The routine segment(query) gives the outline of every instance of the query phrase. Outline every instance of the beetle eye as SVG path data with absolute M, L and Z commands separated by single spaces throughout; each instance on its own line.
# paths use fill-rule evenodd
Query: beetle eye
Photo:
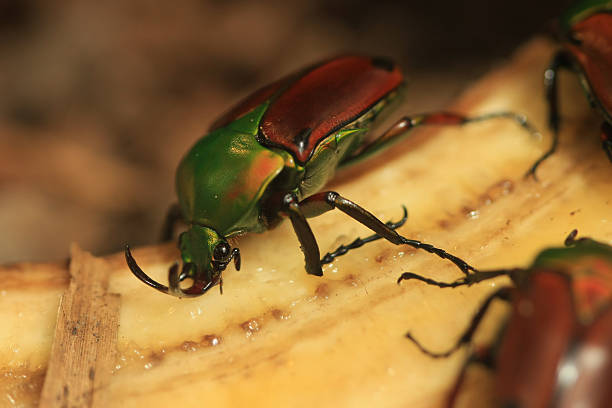
M 218 261 L 224 261 L 228 259 L 230 255 L 230 247 L 228 243 L 226 242 L 220 242 L 214 249 L 213 254 L 213 258 Z

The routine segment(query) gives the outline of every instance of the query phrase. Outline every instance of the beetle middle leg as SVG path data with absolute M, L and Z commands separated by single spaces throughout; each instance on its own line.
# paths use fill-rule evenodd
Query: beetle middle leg
M 302 217 L 313 217 L 336 208 L 367 227 L 383 238 L 397 245 L 407 245 L 427 251 L 452 262 L 468 276 L 471 272 L 476 272 L 476 269 L 461 259 L 435 246 L 415 240 L 405 238 L 362 207 L 332 191 L 327 191 L 316 194 L 305 199 L 296 206 Z M 292 216 L 290 211 L 290 217 L 306 256 L 307 272 L 309 268 L 309 262 L 315 263 L 312 258 L 315 254 L 314 247 L 318 256 L 318 247 L 309 226 L 304 218 L 303 223 L 296 214 Z M 317 262 L 320 270 L 321 261 L 317 258 Z M 295 207 L 292 211 L 296 211 Z

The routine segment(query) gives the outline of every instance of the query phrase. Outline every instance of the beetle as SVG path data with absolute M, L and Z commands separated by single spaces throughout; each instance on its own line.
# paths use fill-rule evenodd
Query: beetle
M 537 168 L 546 159 L 556 151 L 558 145 L 560 122 L 558 98 L 558 73 L 560 69 L 566 69 L 576 73 L 590 103 L 602 115 L 601 137 L 602 147 L 612 163 L 612 0 L 583 0 L 568 9 L 560 18 L 559 25 L 562 44 L 562 48 L 556 53 L 544 74 L 545 93 L 548 104 L 548 122 L 553 134 L 551 146 L 533 165 L 527 174 L 535 174 Z
M 189 229 L 179 235 L 179 245 L 183 266 L 179 274 L 178 262 L 172 265 L 168 273 L 169 286 L 158 283 L 143 272 L 126 246 L 125 257 L 130 270 L 146 284 L 164 293 L 180 297 L 192 297 L 201 295 L 218 283 L 222 291 L 222 273 L 233 259 L 238 271 L 241 261 L 239 248 L 231 248 L 227 240 L 248 232 L 262 232 L 274 227 L 286 216 L 290 219 L 305 257 L 305 268 L 308 274 L 322 276 L 322 265 L 354 248 L 381 237 L 397 245 L 404 244 L 428 251 L 453 262 L 465 273 L 475 269 L 461 259 L 431 245 L 403 237 L 394 230 L 406 220 L 405 207 L 403 220 L 398 223 L 384 223 L 362 207 L 333 191 L 319 192 L 332 177 L 337 168 L 351 164 L 375 153 L 392 143 L 409 130 L 422 125 L 457 125 L 494 118 L 509 118 L 530 132 L 536 133 L 523 116 L 510 112 L 500 112 L 470 117 L 444 111 L 402 118 L 376 138 L 366 138 L 376 119 L 397 97 L 403 85 L 403 77 L 397 65 L 386 58 L 352 55 L 346 55 L 321 62 L 283 78 L 254 92 L 213 123 L 207 135 L 201 138 L 183 158 L 176 173 L 176 189 L 179 202 L 168 212 L 163 237 L 169 239 L 176 223 L 183 219 Z M 338 209 L 374 231 L 374 235 L 339 248 L 321 259 L 316 239 L 306 219 L 334 209 Z M 181 288 L 181 282 L 186 279 L 193 281 L 189 288 Z
M 498 298 L 511 304 L 510 316 L 499 330 L 497 340 L 490 346 L 472 349 L 461 370 L 449 396 L 448 405 L 453 406 L 466 375 L 467 367 L 472 363 L 480 363 L 495 370 L 495 395 L 501 407 L 609 407 L 612 400 L 612 389 L 608 386 L 612 375 L 612 246 L 587 238 L 575 239 L 577 231 L 573 230 L 567 238 L 564 247 L 550 248 L 541 252 L 528 269 L 516 269 L 473 272 L 470 276 L 449 283 L 439 282 L 410 273 L 403 274 L 398 281 L 416 279 L 441 287 L 455 287 L 477 283 L 503 275 L 509 276 L 515 285 L 500 288 L 487 297 L 475 314 L 470 324 L 457 341 L 448 351 L 437 353 L 430 351 L 415 339 L 410 332 L 405 335 L 425 353 L 434 358 L 447 357 L 464 345 L 471 345 L 472 338 L 493 301 Z

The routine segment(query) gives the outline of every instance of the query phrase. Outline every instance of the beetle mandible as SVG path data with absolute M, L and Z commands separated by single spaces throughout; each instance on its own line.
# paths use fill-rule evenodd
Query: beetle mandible
M 286 216 L 290 219 L 304 253 L 306 273 L 322 276 L 322 265 L 354 248 L 381 237 L 397 245 L 404 244 L 428 251 L 454 263 L 466 273 L 474 269 L 464 261 L 432 245 L 402 237 L 394 230 L 407 218 L 396 224 L 384 223 L 355 203 L 332 191 L 320 192 L 338 168 L 358 161 L 384 148 L 411 129 L 423 125 L 457 125 L 499 117 L 512 119 L 530 132 L 536 133 L 523 116 L 510 112 L 500 112 L 474 117 L 442 112 L 403 117 L 378 137 L 371 139 L 366 137 L 376 118 L 398 94 L 403 83 L 403 77 L 397 65 L 386 58 L 347 55 L 321 62 L 277 81 L 256 91 L 212 124 L 208 134 L 200 139 L 181 161 L 176 174 L 177 204 L 169 212 L 164 229 L 164 238 L 169 239 L 177 221 L 183 219 L 189 229 L 179 235 L 179 244 L 183 266 L 180 272 L 177 262 L 169 270 L 169 287 L 156 282 L 142 271 L 126 246 L 125 257 L 131 271 L 146 284 L 162 292 L 179 297 L 192 297 L 201 295 L 218 283 L 222 289 L 222 273 L 233 259 L 237 270 L 241 262 L 239 249 L 230 247 L 226 239 L 250 232 L 262 232 L 275 226 Z M 338 209 L 374 231 L 375 235 L 341 247 L 321 259 L 316 239 L 306 219 L 334 209 Z M 186 279 L 192 279 L 191 287 L 181 288 L 181 282 Z
M 536 170 L 541 163 L 556 151 L 558 144 L 560 121 L 558 102 L 558 71 L 563 68 L 576 73 L 590 103 L 602 115 L 601 137 L 602 147 L 612 163 L 612 0 L 584 0 L 569 8 L 561 17 L 559 23 L 562 40 L 562 49 L 556 53 L 544 74 L 545 91 L 549 109 L 548 118 L 549 126 L 553 133 L 551 146 L 533 165 L 527 174 L 535 175 Z
M 452 348 L 442 353 L 431 352 L 419 343 L 409 332 L 406 336 L 425 353 L 436 358 L 447 357 L 464 345 L 471 345 L 471 340 L 490 306 L 496 298 L 512 303 L 510 316 L 498 333 L 497 340 L 493 345 L 472 349 L 462 368 L 448 399 L 448 406 L 453 407 L 465 377 L 467 368 L 472 363 L 480 363 L 495 370 L 495 396 L 500 406 L 531 408 L 547 406 L 564 407 L 586 406 L 596 408 L 609 407 L 612 395 L 609 382 L 612 377 L 612 247 L 588 238 L 574 239 L 578 231 L 574 230 L 565 241 L 566 247 L 552 248 L 542 251 L 528 269 L 518 269 L 474 272 L 467 277 L 449 283 L 439 282 L 411 273 L 404 273 L 398 281 L 416 279 L 441 287 L 455 287 L 472 284 L 503 275 L 508 275 L 516 286 L 501 288 L 487 297 L 473 317 L 471 323 Z

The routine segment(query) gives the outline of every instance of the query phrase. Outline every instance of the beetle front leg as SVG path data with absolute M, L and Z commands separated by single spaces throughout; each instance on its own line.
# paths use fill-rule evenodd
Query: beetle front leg
M 316 276 L 323 276 L 321 265 L 319 248 L 313 233 L 302 211 L 295 195 L 291 194 L 287 194 L 283 199 L 283 211 L 289 216 L 305 257 L 305 264 L 307 273 Z
M 369 228 L 378 235 L 397 245 L 405 244 L 434 254 L 442 258 L 451 261 L 467 275 L 472 271 L 476 273 L 476 269 L 461 259 L 443 250 L 432 245 L 403 237 L 372 214 L 360 206 L 332 191 L 329 191 L 316 194 L 303 200 L 299 205 L 306 217 L 311 217 L 319 215 L 325 212 L 336 208 L 348 215 L 352 218 Z

